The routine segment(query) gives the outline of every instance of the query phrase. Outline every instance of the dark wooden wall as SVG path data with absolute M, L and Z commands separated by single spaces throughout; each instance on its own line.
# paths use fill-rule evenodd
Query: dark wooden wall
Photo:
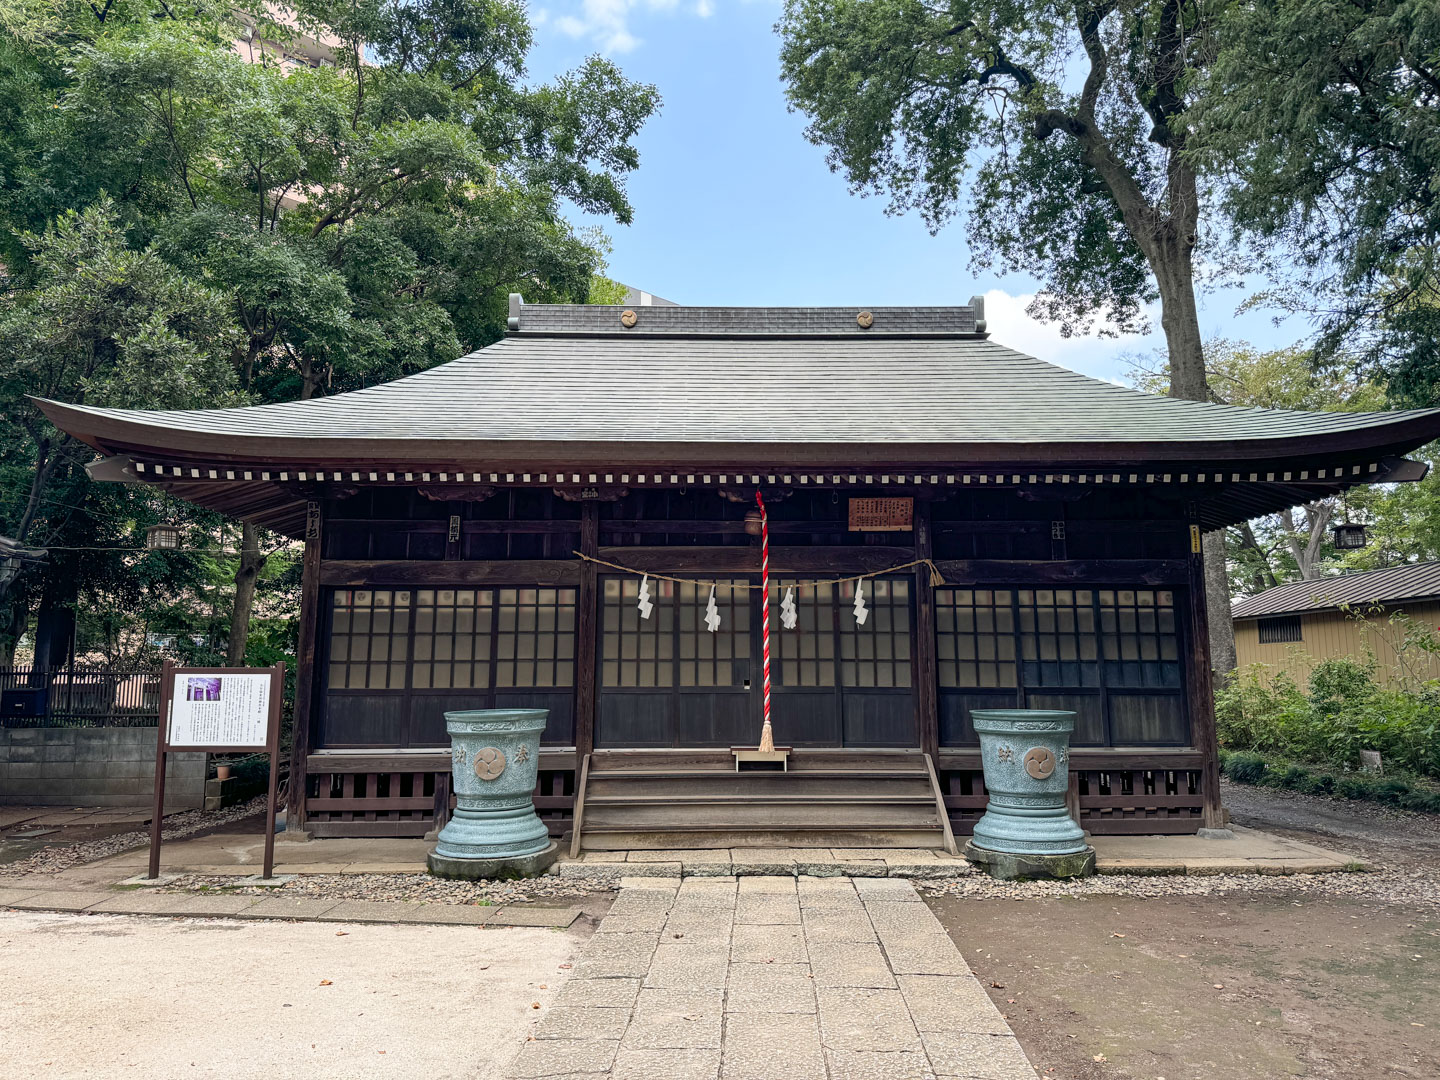
M 848 530 L 848 497 L 912 492 L 803 490 L 767 492 L 774 571 L 817 577 L 880 570 L 920 557 L 933 557 L 948 584 L 935 589 L 924 566 L 912 570 L 914 676 L 905 706 L 914 713 L 906 735 L 939 757 L 973 751 L 968 709 L 1022 705 L 1076 709 L 1081 714 L 1076 746 L 1134 745 L 1179 749 L 1213 737 L 1208 701 L 1192 669 L 1204 654 L 1193 639 L 1204 628 L 1191 611 L 1188 523 L 1178 505 L 1136 488 L 1059 489 L 1050 485 L 1031 489 L 960 490 L 944 498 L 917 498 L 914 532 L 854 533 Z M 547 489 L 470 490 L 461 498 L 426 498 L 415 490 L 375 488 L 324 502 L 324 529 L 307 550 L 314 658 L 305 750 L 324 753 L 328 715 L 344 696 L 326 692 L 328 608 L 336 588 L 558 587 L 573 591 L 576 603 L 572 685 L 537 691 L 534 704 L 551 707 L 558 720 L 546 743 L 589 753 L 596 734 L 600 580 L 608 571 L 574 558 L 577 550 L 634 568 L 709 578 L 758 572 L 758 540 L 745 532 L 754 493 L 687 489 L 591 493 L 595 498 L 564 499 Z M 1017 651 L 1017 678 L 1008 686 L 944 685 L 937 648 L 948 633 L 936 619 L 957 589 L 1004 589 L 1016 619 L 1023 589 L 1033 607 L 1040 591 L 1083 591 L 1094 609 L 1100 590 L 1162 590 L 1173 599 L 1179 655 L 1169 667 L 1126 681 L 1120 669 L 1097 660 L 1094 676 L 1046 678 L 1038 662 L 1026 671 Z M 466 691 L 446 705 L 526 704 L 524 693 L 482 702 Z M 348 745 L 398 745 L 379 729 Z M 1168 795 L 1183 801 L 1195 785 L 1170 779 Z M 345 782 L 332 779 L 324 792 L 340 798 Z M 1024 649 L 1018 624 L 1011 622 L 1016 651 Z M 546 798 L 564 798 L 562 781 Z M 1095 773 L 1096 790 L 1110 782 Z M 965 775 L 958 762 L 949 779 Z

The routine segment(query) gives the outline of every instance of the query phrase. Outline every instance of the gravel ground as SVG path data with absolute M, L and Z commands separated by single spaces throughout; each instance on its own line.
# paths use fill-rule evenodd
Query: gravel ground
M 123 833 L 100 839 L 71 844 L 56 844 L 45 846 L 28 857 L 0 866 L 0 881 L 36 874 L 55 874 L 80 864 L 92 862 L 147 845 L 149 841 L 148 829 Z M 249 802 L 217 811 L 192 810 L 170 815 L 165 820 L 162 836 L 165 841 L 177 840 L 265 812 L 265 798 L 261 796 Z
M 1343 849 L 1362 858 L 1372 872 L 1279 876 L 1257 875 L 1175 876 L 1110 875 L 1069 882 L 998 882 L 979 872 L 962 873 L 949 880 L 916 883 L 925 895 L 1008 900 L 1109 895 L 1143 897 L 1191 896 L 1288 897 L 1298 903 L 1317 898 L 1349 898 L 1399 904 L 1440 905 L 1440 816 L 1396 810 L 1368 802 L 1319 798 L 1281 790 L 1225 783 L 1222 798 L 1236 824 L 1258 828 L 1322 846 L 1343 840 Z
M 1440 866 L 1428 870 L 1412 869 L 1337 874 L 1170 876 L 1108 875 L 1067 882 L 999 882 L 978 873 L 943 881 L 916 881 L 926 897 L 954 896 L 968 899 L 1024 900 L 1051 897 L 1126 896 L 1155 898 L 1173 896 L 1233 896 L 1239 898 L 1268 896 L 1293 899 L 1297 903 L 1321 897 L 1366 899 L 1390 903 L 1440 905 Z
M 453 881 L 416 874 L 304 875 L 281 886 L 271 887 L 236 886 L 234 877 L 195 875 L 184 875 L 163 887 L 165 891 L 202 891 L 223 892 L 228 895 L 281 895 L 330 899 L 349 899 L 491 905 L 583 896 L 613 890 L 613 883 L 592 879 L 546 875 L 521 881 Z

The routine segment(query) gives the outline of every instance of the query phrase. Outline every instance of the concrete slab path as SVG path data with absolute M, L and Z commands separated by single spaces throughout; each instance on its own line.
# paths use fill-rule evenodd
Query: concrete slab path
M 681 879 L 625 878 L 619 896 L 507 1074 L 513 1080 L 608 1078 L 612 1080 L 907 1080 L 1033 1080 L 1035 1073 L 1010 1029 L 939 923 L 907 880 L 887 877 L 699 876 Z
M 585 853 L 575 860 L 562 858 L 556 869 L 561 875 L 613 881 L 630 876 L 660 877 L 806 875 L 942 878 L 970 872 L 964 858 L 928 849 L 768 848 L 746 847 L 686 850 L 639 850 Z M 1186 835 L 1093 836 L 1099 873 L 1196 874 L 1337 872 L 1355 864 L 1353 856 L 1257 830 L 1236 827 L 1231 838 L 1215 839 Z M 374 838 L 336 838 L 299 842 L 286 839 L 283 833 L 276 839 L 276 873 L 326 874 L 424 873 L 426 851 L 434 844 L 420 839 Z M 166 843 L 161 853 L 164 871 L 224 876 L 253 874 L 263 857 L 263 836 L 255 832 L 221 833 Z M 148 861 L 147 849 L 137 848 L 93 865 L 111 867 L 121 878 L 140 871 Z
M 0 908 L 32 911 L 226 918 L 244 920 L 282 920 L 522 927 L 569 928 L 581 914 L 582 907 L 579 903 L 550 904 L 530 902 L 496 906 L 434 902 L 346 900 L 297 897 L 281 892 L 273 896 L 209 894 L 186 891 L 118 890 L 104 886 L 88 889 L 60 888 L 25 878 L 30 887 L 15 887 L 0 883 Z

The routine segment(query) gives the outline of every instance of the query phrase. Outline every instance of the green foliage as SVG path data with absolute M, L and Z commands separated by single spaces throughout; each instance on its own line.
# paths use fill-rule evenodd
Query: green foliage
M 1272 761 L 1259 754 L 1221 751 L 1221 770 L 1233 782 L 1293 790 L 1303 794 L 1322 797 L 1338 797 L 1375 802 L 1414 812 L 1440 813 L 1440 788 L 1423 780 L 1370 774 L 1336 772 L 1326 767 L 1314 768 L 1283 761 Z
M 917 0 L 788 0 L 780 25 L 782 70 L 791 104 L 809 116 L 808 136 L 860 194 L 887 194 L 892 213 L 915 209 L 936 230 L 968 201 L 971 244 L 977 263 L 1030 273 L 1044 282 L 1033 313 L 1059 322 L 1063 331 L 1133 332 L 1144 324 L 1144 306 L 1159 296 L 1189 303 L 1191 249 L 1198 242 L 1195 176 L 1181 154 L 1189 129 L 1183 118 L 1208 56 L 1210 29 L 1221 5 L 1209 1 L 1181 4 L 1143 0 L 1073 8 L 1023 0 L 967 0 L 938 6 Z
M 1440 205 L 1434 179 L 1440 172 L 1440 15 L 1433 0 L 1376 0 L 1341 5 L 1326 0 L 1272 0 L 1266 3 L 1229 5 L 1220 26 L 1218 55 L 1197 115 L 1193 152 L 1202 165 L 1226 177 L 1225 203 L 1239 225 L 1259 237 L 1259 247 L 1282 251 L 1278 269 L 1298 266 L 1301 296 L 1291 304 L 1320 317 L 1320 351 L 1326 358 L 1359 352 L 1401 400 L 1433 405 L 1440 385 Z
M 1406 658 L 1409 653 L 1433 658 L 1440 650 L 1433 632 L 1400 615 L 1392 621 L 1403 628 L 1398 669 L 1382 680 L 1372 654 L 1360 660 L 1344 656 L 1315 662 L 1304 689 L 1288 676 L 1259 663 L 1237 672 L 1216 693 L 1217 737 L 1226 750 L 1253 752 L 1341 770 L 1358 770 L 1361 750 L 1378 750 L 1387 767 L 1440 779 L 1440 681 L 1424 679 L 1416 673 L 1429 667 Z M 1297 774 L 1290 786 L 1306 791 L 1304 780 Z
M 238 17 L 230 7 L 182 3 L 0 0 L 0 258 L 11 288 L 0 300 L 0 531 L 53 549 L 49 569 L 22 575 L 0 603 L 0 666 L 30 617 L 59 624 L 76 612 L 83 644 L 111 658 L 150 656 L 157 648 L 193 662 L 224 657 L 237 560 L 219 552 L 236 544 L 220 519 L 149 490 L 91 483 L 80 466 L 92 453 L 44 424 L 25 394 L 112 406 L 189 407 L 286 400 L 361 387 L 436 365 L 497 339 L 504 331 L 507 292 L 522 291 L 531 302 L 585 301 L 603 265 L 604 237 L 575 231 L 561 212 L 565 199 L 594 214 L 631 221 L 625 179 L 639 162 L 633 139 L 660 102 L 653 87 L 629 82 L 615 65 L 598 57 L 544 86 L 522 81 L 531 35 L 523 4 L 511 0 L 303 0 L 292 7 L 300 29 L 251 12 L 261 39 L 281 43 L 302 31 L 335 43 L 329 64 L 246 63 L 234 50 Z M 267 537 L 251 628 L 252 662 L 265 663 L 294 653 L 288 623 L 298 593 L 280 541 Z M 190 553 L 144 553 L 144 526 L 163 520 L 181 526 Z

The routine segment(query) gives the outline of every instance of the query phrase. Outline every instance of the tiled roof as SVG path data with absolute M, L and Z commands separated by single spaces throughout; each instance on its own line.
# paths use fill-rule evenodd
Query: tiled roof
M 1435 597 L 1440 596 L 1440 562 L 1428 562 L 1314 580 L 1301 581 L 1273 587 L 1239 601 L 1232 608 L 1233 617 L 1238 619 L 1332 609 L 1344 606 Z
M 1307 412 L 1237 407 L 1149 395 L 1075 373 L 996 343 L 977 330 L 975 308 L 876 308 L 870 330 L 861 329 L 851 308 L 641 308 L 634 329 L 623 327 L 618 306 L 522 306 L 518 329 L 488 348 L 421 373 L 363 390 L 305 401 L 241 408 L 182 411 L 109 409 L 44 403 L 47 412 L 61 426 L 91 441 L 168 446 L 178 434 L 190 450 L 214 435 L 232 444 L 283 440 L 294 448 L 349 455 L 342 444 L 362 440 L 379 452 L 386 443 L 477 444 L 690 444 L 716 448 L 752 444 L 871 446 L 871 461 L 890 453 L 937 460 L 971 446 L 1029 461 L 1074 455 L 1089 443 L 1096 457 L 1235 458 L 1275 453 L 1327 454 L 1364 447 L 1412 448 L 1440 435 L 1440 410 L 1371 413 Z

